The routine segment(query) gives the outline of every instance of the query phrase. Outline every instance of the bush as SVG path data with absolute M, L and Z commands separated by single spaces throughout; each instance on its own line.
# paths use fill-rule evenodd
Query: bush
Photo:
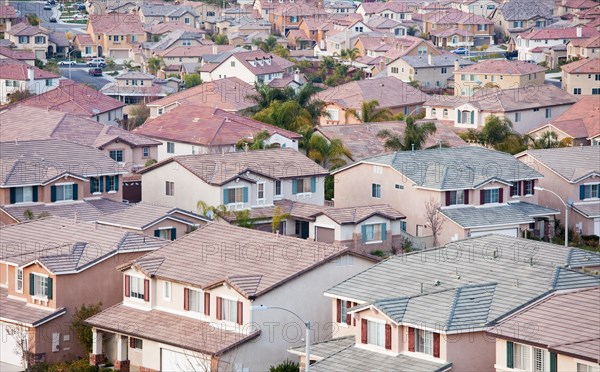
M 381 250 L 374 250 L 369 253 L 372 255 L 377 256 L 382 258 L 386 256 L 384 252 Z
M 299 372 L 299 363 L 293 361 L 287 360 L 282 363 L 276 366 L 272 366 L 269 368 L 269 372 Z
M 145 162 L 144 167 L 152 166 L 150 165 L 152 165 L 158 162 L 157 161 L 156 159 L 149 159 Z
M 86 305 L 84 303 L 80 308 L 76 308 L 73 317 L 71 327 L 76 336 L 77 340 L 84 349 L 89 353 L 92 349 L 93 338 L 91 326 L 85 324 L 84 321 L 88 318 L 99 313 L 102 309 L 102 303 Z

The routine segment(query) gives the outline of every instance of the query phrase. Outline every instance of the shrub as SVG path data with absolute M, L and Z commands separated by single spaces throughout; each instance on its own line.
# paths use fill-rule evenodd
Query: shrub
M 299 372 L 299 363 L 293 361 L 287 360 L 283 362 L 276 366 L 272 366 L 269 368 L 269 372 Z
M 152 165 L 158 162 L 157 161 L 156 159 L 149 159 L 145 162 L 144 167 L 152 166 L 150 165 Z
M 75 334 L 77 339 L 81 346 L 89 353 L 92 349 L 93 338 L 91 326 L 84 324 L 84 321 L 88 318 L 99 313 L 102 308 L 102 303 L 86 305 L 84 303 L 80 308 L 76 308 L 72 320 L 71 328 Z
M 382 258 L 386 256 L 384 252 L 381 250 L 374 250 L 370 252 L 370 254 L 375 256 L 382 257 Z

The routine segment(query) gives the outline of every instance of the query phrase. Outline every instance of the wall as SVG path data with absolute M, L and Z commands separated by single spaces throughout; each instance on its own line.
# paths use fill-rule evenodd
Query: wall
M 566 92 L 570 94 L 574 94 L 574 88 L 581 88 L 581 95 L 592 95 L 592 89 L 600 89 L 600 82 L 595 80 L 595 76 L 598 74 L 569 74 L 562 70 L 562 89 Z

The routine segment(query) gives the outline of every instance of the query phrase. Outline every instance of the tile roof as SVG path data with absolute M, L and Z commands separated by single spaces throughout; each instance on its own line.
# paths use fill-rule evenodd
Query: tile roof
M 561 2 L 561 6 L 566 8 L 585 9 L 594 8 L 598 6 L 598 3 L 594 1 L 590 0 L 562 0 Z
M 600 217 L 600 201 L 596 202 L 594 202 L 578 203 L 573 205 L 572 208 L 579 213 L 588 218 L 593 218 Z
M 85 323 L 101 329 L 112 331 L 183 348 L 195 352 L 212 355 L 219 355 L 238 345 L 249 341 L 260 335 L 260 330 L 247 334 L 226 330 L 209 322 L 154 309 L 149 311 L 136 309 L 122 304 L 117 304 L 87 319 Z
M 427 13 L 422 15 L 424 23 L 425 22 L 435 23 L 436 25 L 449 24 L 454 24 L 458 25 L 465 24 L 493 24 L 493 21 L 481 16 L 475 14 L 463 12 L 459 10 L 453 9 L 447 9 L 449 10 L 444 10 Z
M 32 36 L 36 35 L 41 34 L 47 35 L 49 33 L 37 26 L 30 25 L 26 22 L 22 22 L 12 26 L 9 31 L 6 31 L 8 34 L 16 36 Z
M 225 111 L 230 111 L 237 112 L 255 106 L 255 102 L 247 97 L 257 94 L 255 88 L 251 85 L 235 77 L 231 77 L 204 83 L 198 86 L 188 89 L 149 103 L 148 106 L 153 107 L 162 107 L 174 104 L 204 106 L 218 108 Z
M 277 7 L 273 10 L 272 14 L 277 15 L 296 16 L 300 18 L 309 17 L 316 18 L 320 18 L 319 16 L 327 20 L 328 13 L 322 7 L 317 7 L 313 4 L 302 2 L 295 2 L 291 3 L 283 4 Z
M 81 45 L 85 45 L 83 46 L 90 45 L 96 45 L 96 43 L 93 39 L 91 35 L 83 33 L 84 34 L 76 34 L 75 36 L 75 40 Z
M 134 133 L 156 138 L 172 140 L 193 144 L 208 146 L 235 145 L 241 140 L 250 138 L 260 132 L 267 131 L 270 135 L 278 134 L 284 137 L 297 140 L 303 137 L 297 133 L 289 131 L 229 112 L 214 108 L 191 105 L 177 107 L 158 117 L 149 119 L 141 126 L 135 129 Z
M 466 30 L 455 27 L 451 27 L 453 28 L 443 29 L 431 30 L 429 33 L 434 36 L 441 37 L 449 37 L 455 35 L 464 36 L 468 36 L 469 32 Z
M 541 127 L 534 129 L 532 132 L 539 130 L 545 127 L 553 127 L 574 138 L 589 138 L 594 136 L 600 134 L 600 125 L 597 124 L 600 122 L 600 102 L 597 97 L 589 96 L 583 96 L 581 99 L 562 113 L 551 122 Z
M 350 253 L 349 249 L 287 236 L 222 224 L 210 223 L 156 251 L 134 260 L 133 266 L 148 275 L 188 284 L 205 289 L 226 282 L 238 290 L 244 297 L 260 296 L 294 278 L 334 259 L 341 254 Z M 238 259 L 223 261 L 223 254 L 228 255 L 239 249 L 249 252 Z M 257 257 L 254 248 L 262 251 L 264 247 L 273 247 L 276 252 L 268 257 Z M 293 247 L 294 259 L 287 259 L 287 251 Z M 211 249 L 217 246 L 221 248 L 220 253 Z M 197 270 L 200 264 L 203 270 Z
M 171 218 L 187 224 L 191 226 L 201 221 L 207 222 L 206 218 L 199 215 L 176 208 L 157 205 L 144 203 L 136 203 L 131 207 L 112 213 L 101 215 L 96 219 L 97 223 L 106 225 L 119 226 L 143 230 L 170 216 Z M 176 212 L 187 216 L 183 218 L 176 216 L 171 216 Z
M 41 185 L 65 174 L 70 174 L 86 178 L 91 176 L 121 174 L 127 173 L 116 162 L 103 152 L 95 148 L 61 140 L 48 139 L 50 140 L 42 140 L 11 142 L 2 142 L 0 148 L 0 183 L 1 187 L 27 185 Z
M 6 226 L 1 229 L 0 240 L 3 246 L 12 246 L 18 242 L 19 251 L 7 250 L 2 252 L 0 259 L 21 266 L 37 261 L 42 264 L 55 274 L 66 274 L 82 271 L 118 253 L 145 252 L 154 250 L 168 243 L 168 241 L 140 234 L 114 227 L 97 225 L 92 223 L 75 223 L 74 220 L 55 217 L 49 217 Z M 48 242 L 48 237 L 52 237 L 52 242 Z
M 569 43 L 574 46 L 578 47 L 589 48 L 599 48 L 600 46 L 600 35 L 599 35 L 584 39 L 575 39 L 570 41 Z M 599 11 L 600 13 L 600 8 Z
M 0 46 L 0 55 L 4 56 L 10 59 L 17 60 L 35 60 L 35 52 L 28 50 L 21 50 L 9 48 L 4 46 Z
M 565 267 L 570 264 L 572 252 L 554 244 L 498 235 L 487 235 L 480 237 L 453 242 L 439 248 L 392 257 L 344 281 L 326 291 L 328 295 L 356 300 L 364 306 L 374 304 L 392 313 L 403 323 L 439 329 L 448 332 L 455 332 L 465 329 L 472 330 L 490 325 L 497 319 L 556 288 L 575 288 L 594 287 L 600 285 L 600 277 Z M 583 251 L 582 253 L 597 258 L 597 253 Z M 465 256 L 466 251 L 484 253 Z
M 323 359 L 347 348 L 355 345 L 355 338 L 354 334 L 349 336 L 335 338 L 328 340 L 311 344 L 311 360 L 314 358 L 319 359 Z M 301 346 L 297 347 L 289 348 L 289 351 L 295 353 L 293 354 L 305 355 L 305 346 Z
M 183 30 L 189 32 L 202 33 L 206 33 L 206 30 L 197 29 L 194 27 L 176 22 L 164 22 L 160 23 L 151 25 L 146 25 L 144 29 L 148 33 L 152 35 L 159 35 L 172 32 L 178 30 Z
M 322 175 L 327 175 L 329 172 L 301 153 L 291 148 L 273 148 L 275 149 L 233 152 L 222 154 L 185 155 L 172 157 L 140 170 L 139 173 L 143 174 L 160 167 L 164 164 L 174 161 L 207 183 L 214 185 L 221 185 L 238 177 L 246 178 L 253 183 L 252 176 L 247 177 L 243 174 L 247 171 L 275 179 L 283 179 Z
M 170 48 L 163 50 L 157 51 L 155 54 L 164 57 L 202 57 L 208 54 L 214 53 L 215 51 L 220 52 L 231 50 L 235 47 L 234 46 L 228 45 L 220 45 L 216 46 L 210 45 L 198 45 L 196 46 L 179 46 Z
M 474 65 L 475 63 L 469 60 L 454 56 L 445 54 L 443 55 L 431 55 L 432 63 L 430 66 L 428 57 L 423 55 L 415 56 L 405 56 L 400 58 L 413 67 L 419 68 L 426 67 L 441 67 L 454 66 L 454 62 L 458 62 L 460 67 Z
M 595 58 L 591 59 L 583 59 L 561 66 L 562 70 L 570 74 L 596 74 L 600 73 L 600 58 Z
M 442 208 L 440 212 L 460 226 L 467 229 L 494 226 L 523 224 L 535 222 L 533 216 L 545 216 L 559 214 L 560 211 L 539 205 L 521 202 L 510 203 L 493 206 L 465 206 L 453 208 Z
M 233 53 L 231 57 L 236 59 L 251 72 L 256 75 L 262 75 L 283 72 L 287 69 L 291 68 L 295 64 L 287 60 L 278 56 L 260 51 L 248 51 L 244 52 Z M 255 65 L 251 64 L 256 61 Z M 266 60 L 270 60 L 269 64 Z
M 102 198 L 92 199 L 91 198 L 68 203 L 22 203 L 2 206 L 0 208 L 18 222 L 22 222 L 28 220 L 24 213 L 29 210 L 36 217 L 47 215 L 59 217 L 75 221 L 75 220 L 88 222 L 95 221 L 102 215 L 106 213 L 121 211 L 130 208 L 131 204 L 124 203 L 108 199 Z
M 466 67 L 464 67 L 457 71 L 459 73 L 468 73 L 489 74 L 520 75 L 534 73 L 544 73 L 546 69 L 540 66 L 522 61 L 496 60 L 483 60 L 479 62 Z
M 36 95 L 25 100 L 17 102 L 19 106 L 28 106 L 59 111 L 85 117 L 92 117 L 99 114 L 115 110 L 127 105 L 113 98 L 109 97 L 86 85 L 66 79 L 60 80 L 58 87 L 50 91 Z
M 146 17 L 178 17 L 183 15 L 188 11 L 192 16 L 196 17 L 197 15 L 193 7 L 176 4 L 170 5 L 172 4 L 158 3 L 155 4 L 151 3 L 143 3 L 140 8 L 140 12 Z
M 549 149 L 527 150 L 526 154 L 532 157 L 570 182 L 574 183 L 592 174 L 600 174 L 600 147 L 596 146 L 584 146 L 580 147 L 572 147 Z
M 34 80 L 49 79 L 58 79 L 60 76 L 51 72 L 40 69 L 36 67 L 30 65 L 24 62 L 11 59 L 0 59 L 0 79 L 13 80 L 28 81 L 28 70 L 32 69 L 34 73 Z
M 367 219 L 376 215 L 393 220 L 405 219 L 407 217 L 387 204 L 361 206 L 341 208 L 325 208 L 320 212 L 313 216 L 324 215 L 328 217 L 338 224 L 358 224 Z
M 275 200 L 273 205 L 261 207 L 251 208 L 249 217 L 252 219 L 269 221 L 273 217 L 276 208 L 280 208 L 280 213 L 287 213 L 291 218 L 308 221 L 314 221 L 314 216 L 328 207 L 327 207 L 285 199 Z M 236 220 L 236 215 L 228 215 L 223 218 L 230 222 L 230 223 Z
M 388 2 L 365 2 L 360 4 L 366 15 L 380 13 L 386 11 L 397 13 L 409 13 L 410 11 L 408 3 L 399 1 L 390 1 Z
M 49 319 L 66 313 L 66 308 L 53 309 L 28 305 L 27 302 L 8 297 L 8 289 L 0 286 L 0 307 L 2 310 L 2 319 L 13 323 L 17 323 L 27 325 L 33 327 L 39 326 Z
M 111 13 L 111 14 L 100 15 L 98 14 L 90 15 L 88 19 L 88 24 L 92 27 L 94 34 L 125 35 L 140 34 L 144 33 L 143 25 L 138 15 L 136 14 Z
M 378 101 L 380 108 L 396 108 L 404 106 L 418 105 L 423 103 L 427 100 L 428 95 L 394 77 L 384 77 L 382 78 L 361 80 L 349 82 L 338 86 L 327 89 L 318 93 L 316 98 L 327 103 L 335 103 L 345 108 L 360 109 L 362 102 L 369 101 L 374 99 Z
M 577 36 L 577 27 L 569 27 L 565 28 L 543 28 L 536 30 L 519 34 L 520 39 L 533 40 L 567 39 L 588 38 L 599 35 L 599 32 L 595 28 L 589 27 L 582 27 L 582 36 L 580 37 Z
M 537 19 L 537 18 L 552 19 L 553 13 L 553 9 L 542 2 L 534 2 L 527 0 L 512 0 L 504 3 L 498 8 L 498 10 L 506 21 L 513 21 Z
M 7 19 L 12 19 L 17 18 L 17 14 L 16 10 L 13 6 L 7 5 L 0 5 L 0 18 Z
M 586 360 L 596 363 L 600 363 L 600 314 L 599 300 L 600 296 L 600 287 L 575 290 L 570 290 L 554 292 L 525 308 L 499 321 L 500 322 L 488 332 L 501 338 L 507 337 L 518 341 L 540 345 L 552 352 Z M 535 324 L 535 332 L 523 332 L 523 326 L 529 324 Z

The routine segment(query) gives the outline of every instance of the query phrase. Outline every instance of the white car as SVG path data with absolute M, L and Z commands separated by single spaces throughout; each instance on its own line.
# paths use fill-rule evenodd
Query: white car
M 107 64 L 106 63 L 104 58 L 92 58 L 92 59 L 88 61 L 87 65 L 91 67 L 92 66 L 99 66 L 103 67 Z
M 72 66 L 76 64 L 76 61 L 72 60 L 72 61 L 67 60 L 63 60 L 63 61 L 58 62 L 58 65 L 63 66 L 67 65 L 71 65 Z

